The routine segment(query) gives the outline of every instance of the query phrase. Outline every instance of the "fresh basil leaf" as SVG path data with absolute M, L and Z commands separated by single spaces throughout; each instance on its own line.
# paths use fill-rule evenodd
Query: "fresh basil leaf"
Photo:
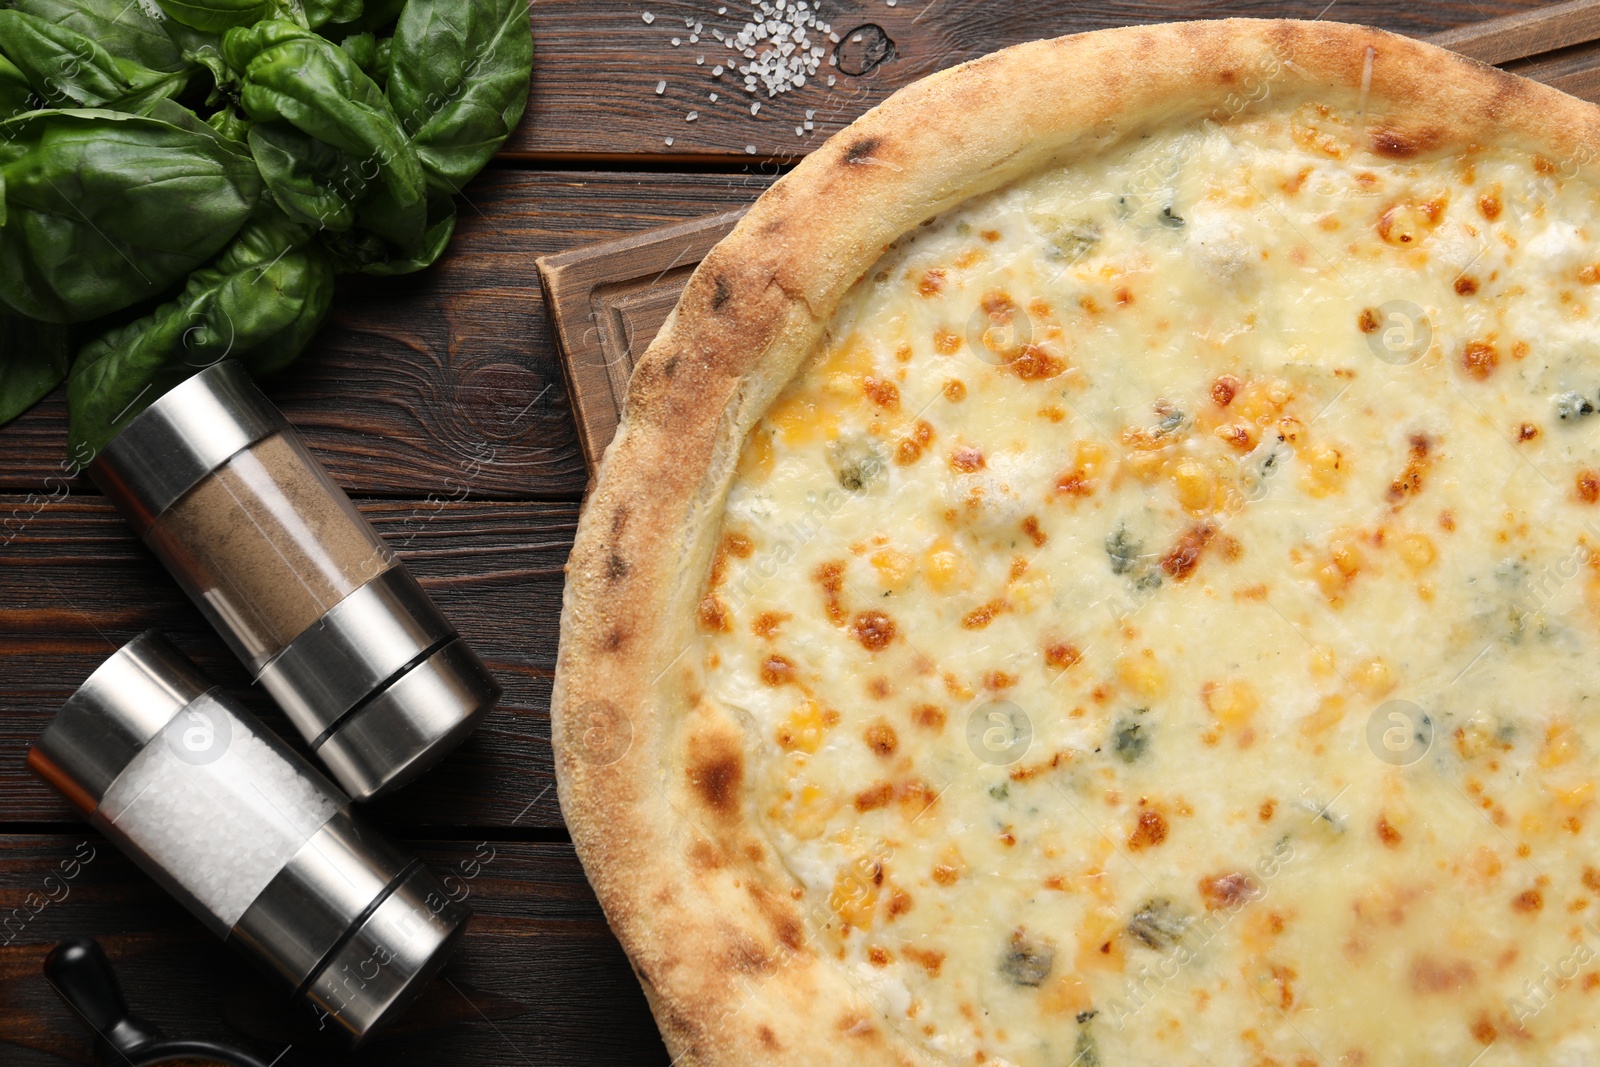
M 371 77 L 376 63 L 377 53 L 376 38 L 370 33 L 346 35 L 339 43 L 339 47 L 344 50 L 362 71 Z
M 7 6 L 76 32 L 94 41 L 115 57 L 134 62 L 151 69 L 169 73 L 183 72 L 189 66 L 182 57 L 182 50 L 169 34 L 164 24 L 168 20 L 153 18 L 139 3 L 126 0 L 11 0 Z
M 220 137 L 243 147 L 248 147 L 248 136 L 253 124 L 240 116 L 230 108 L 222 108 L 205 121 Z
M 0 303 L 22 314 L 54 323 L 85 321 L 157 295 L 210 258 L 240 229 L 260 196 L 261 180 L 250 158 L 176 104 L 162 100 L 157 111 L 180 123 L 110 111 L 37 111 L 0 123 Z
M 364 265 L 360 269 L 362 273 L 377 276 L 395 276 L 419 271 L 433 264 L 443 254 L 453 233 L 457 219 L 456 207 L 453 198 L 447 194 L 434 191 L 429 196 L 427 226 L 421 242 L 420 251 L 410 255 L 401 255 Z
M 11 421 L 49 393 L 65 378 L 71 361 L 71 330 L 65 327 L 0 312 L 0 425 Z
M 279 9 L 274 0 L 157 0 L 162 10 L 173 20 L 192 28 L 213 33 L 220 33 L 234 27 L 245 26 L 277 16 Z
M 68 380 L 69 434 L 74 450 L 101 448 L 135 415 L 188 376 L 225 358 L 240 359 L 253 373 L 268 373 L 293 361 L 324 321 L 331 307 L 335 275 L 322 249 L 309 242 L 310 233 L 265 204 L 212 266 L 193 272 L 180 295 L 147 315 L 84 346 Z
M 258 168 L 273 199 L 290 217 L 303 223 L 337 232 L 349 230 L 356 223 L 353 202 L 366 193 L 367 183 L 356 171 L 344 153 L 283 122 L 254 123 L 249 132 L 249 144 Z
M 188 71 L 172 73 L 153 70 L 129 60 L 117 58 L 94 41 L 77 31 L 16 10 L 0 10 L 0 50 L 24 74 L 36 94 L 50 107 L 101 107 L 138 112 L 155 99 L 175 96 L 186 86 Z
M 319 32 L 336 40 L 350 34 L 376 31 L 395 22 L 404 7 L 405 0 L 365 0 L 361 13 L 354 19 L 331 19 L 319 27 Z
M 337 44 L 290 23 L 276 20 L 229 31 L 223 39 L 223 53 L 232 67 L 243 72 L 241 105 L 256 122 L 282 121 L 347 154 L 360 174 L 373 173 L 387 191 L 395 210 L 425 217 L 426 182 L 416 153 L 399 128 L 381 90 Z
M 30 83 L 21 70 L 0 54 L 0 121 L 34 108 L 36 101 Z
M 528 0 L 480 0 L 471 4 L 446 0 L 409 0 L 396 27 L 387 93 L 394 113 L 413 142 L 431 184 L 455 193 L 488 162 L 520 120 L 528 98 L 533 51 Z
M 327 24 L 349 24 L 361 18 L 364 10 L 363 0 L 301 0 L 307 26 L 314 29 Z

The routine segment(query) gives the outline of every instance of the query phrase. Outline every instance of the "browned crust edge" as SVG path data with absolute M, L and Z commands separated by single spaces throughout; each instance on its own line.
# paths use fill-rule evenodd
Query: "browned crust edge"
M 842 296 L 896 237 L 963 200 L 1152 125 L 1280 111 L 1311 99 L 1363 111 L 1371 151 L 1386 157 L 1449 154 L 1468 146 L 1515 142 L 1571 170 L 1592 170 L 1600 139 L 1600 108 L 1417 41 L 1355 25 L 1229 19 L 1110 30 L 1015 46 L 927 78 L 902 90 L 834 136 L 762 196 L 737 228 L 707 256 L 633 376 L 624 417 L 582 516 L 568 571 L 551 718 L 561 805 L 587 873 L 644 986 L 669 1048 L 685 1066 L 933 1063 L 858 996 L 841 969 L 812 950 L 791 885 L 745 806 L 741 726 L 695 693 L 692 612 L 707 573 L 721 506 L 745 435 L 813 347 Z M 1248 102 L 1264 82 L 1265 100 Z

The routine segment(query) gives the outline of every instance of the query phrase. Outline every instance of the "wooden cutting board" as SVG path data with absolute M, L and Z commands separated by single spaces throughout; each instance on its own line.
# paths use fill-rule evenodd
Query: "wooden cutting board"
M 692 271 L 711 248 L 736 225 L 744 208 L 643 232 L 537 259 L 545 303 L 553 324 L 585 458 L 592 476 L 618 425 L 633 364 L 651 342 L 675 304 Z M 1537 10 L 1498 18 L 1432 36 L 1430 42 L 1550 85 L 1591 102 L 1600 102 L 1600 0 L 1572 0 Z

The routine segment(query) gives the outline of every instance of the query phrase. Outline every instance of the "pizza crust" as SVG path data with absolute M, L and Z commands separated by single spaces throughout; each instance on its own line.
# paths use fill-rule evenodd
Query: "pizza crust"
M 721 510 L 746 435 L 815 346 L 842 297 L 897 237 L 960 202 L 1154 127 L 1288 112 L 1308 100 L 1363 111 L 1371 150 L 1389 159 L 1442 154 L 1508 141 L 1587 171 L 1600 135 L 1600 108 L 1411 39 L 1348 24 L 1229 20 L 1109 30 L 1016 46 L 930 77 L 902 90 L 833 137 L 762 196 L 732 234 L 709 253 L 634 374 L 622 422 L 584 511 L 569 566 L 551 718 L 560 800 L 579 856 L 645 990 L 675 1062 L 695 1065 L 935 1062 L 869 1007 L 840 968 L 811 944 L 795 885 L 758 828 L 744 785 L 745 727 L 698 693 L 695 611 L 710 566 Z

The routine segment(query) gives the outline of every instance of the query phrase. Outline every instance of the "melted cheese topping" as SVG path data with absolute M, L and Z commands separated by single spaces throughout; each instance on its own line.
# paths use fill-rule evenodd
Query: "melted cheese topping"
M 1547 160 L 1500 149 L 1402 163 L 1368 154 L 1354 118 L 1308 107 L 1289 117 L 1157 136 L 977 199 L 903 237 L 851 291 L 810 362 L 751 435 L 725 509 L 722 546 L 699 611 L 708 694 L 748 724 L 751 805 L 805 895 L 810 933 L 898 1030 L 940 1062 L 1006 1064 L 1471 1064 L 1596 1062 L 1600 1045 L 1600 860 L 1591 845 L 1600 714 L 1589 701 L 1600 644 L 1600 439 L 1595 190 Z

